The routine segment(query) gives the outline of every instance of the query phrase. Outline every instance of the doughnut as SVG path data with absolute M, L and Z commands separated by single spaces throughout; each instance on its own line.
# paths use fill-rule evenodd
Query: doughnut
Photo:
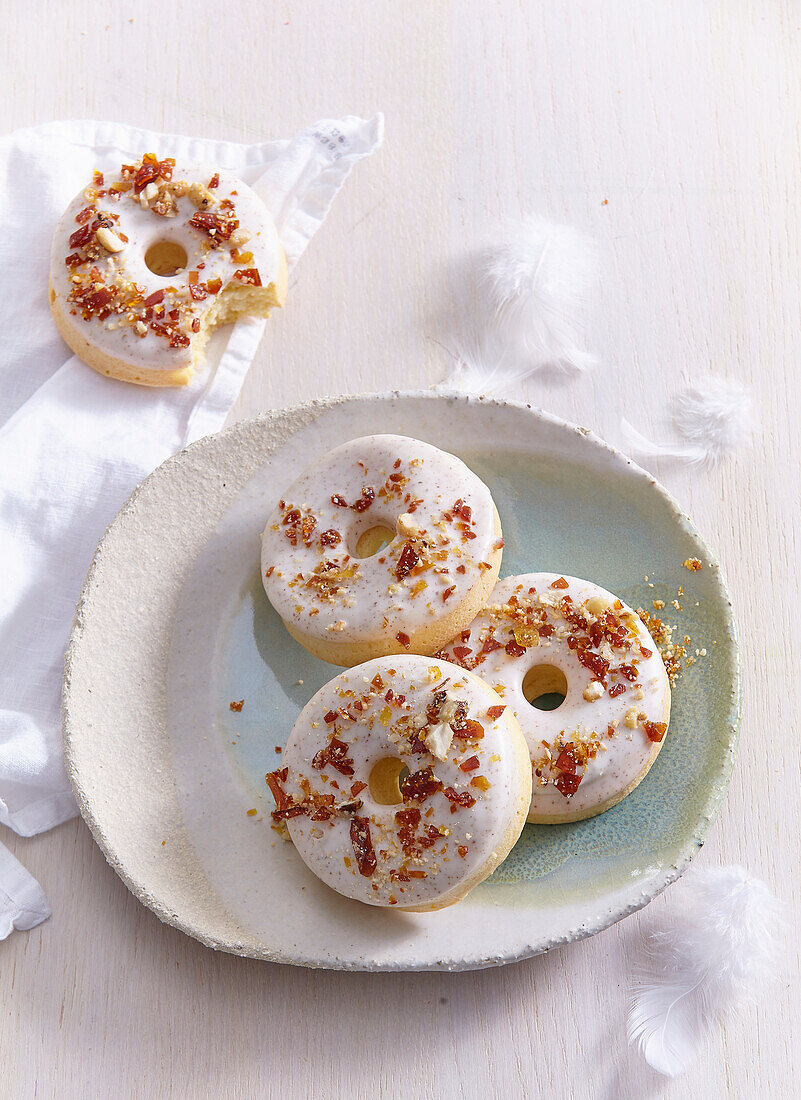
M 533 573 L 505 578 L 497 584 L 486 609 L 439 655 L 481 676 L 515 712 L 529 747 L 533 773 L 533 791 L 528 821 L 543 824 L 577 821 L 602 813 L 628 795 L 642 780 L 658 755 L 669 723 L 670 691 L 667 673 L 656 645 L 638 615 L 610 592 L 586 580 L 549 573 Z
M 77 356 L 100 373 L 129 382 L 150 386 L 185 385 L 202 359 L 211 330 L 244 316 L 265 317 L 285 300 L 287 278 L 286 263 L 273 220 L 257 195 L 238 178 L 218 168 L 177 166 L 171 157 L 160 161 L 150 153 L 134 164 L 125 164 L 109 179 L 96 170 L 91 183 L 74 198 L 58 223 L 52 246 L 50 273 L 50 309 L 62 337 Z
M 322 687 L 300 713 L 283 752 L 282 767 L 265 777 L 276 804 L 274 820 L 285 823 L 298 854 L 313 873 L 340 894 L 371 905 L 418 911 L 438 910 L 461 899 L 504 860 L 521 833 L 531 797 L 531 769 L 525 740 L 511 711 L 481 679 L 444 661 L 418 655 L 397 655 L 378 658 L 346 670 Z
M 390 653 L 433 654 L 469 622 L 485 603 L 498 576 L 503 546 L 499 519 L 489 488 L 457 458 L 417 439 L 394 435 L 374 435 L 343 443 L 302 473 L 286 491 L 269 518 L 262 537 L 261 569 L 266 594 L 292 636 L 312 654 L 336 665 L 349 666 Z

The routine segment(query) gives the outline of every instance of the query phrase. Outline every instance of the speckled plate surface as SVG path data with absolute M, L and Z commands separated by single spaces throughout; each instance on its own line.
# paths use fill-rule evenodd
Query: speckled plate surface
M 649 474 L 587 432 L 524 405 L 456 396 L 395 393 L 338 399 L 277 411 L 203 440 L 160 467 L 133 495 L 103 538 L 86 579 L 67 654 L 63 702 L 67 764 L 82 813 L 111 864 L 138 898 L 160 917 L 210 946 L 257 958 L 320 967 L 381 970 L 479 968 L 522 958 L 598 931 L 647 903 L 680 874 L 699 847 L 728 785 L 738 728 L 739 682 L 731 606 L 718 566 L 686 516 Z M 348 438 L 379 432 L 413 435 L 459 455 L 490 485 L 501 515 L 506 546 L 501 576 L 540 569 L 593 579 L 637 608 L 665 599 L 664 617 L 704 655 L 684 673 L 674 692 L 670 732 L 655 765 L 633 794 L 602 816 L 567 826 L 529 826 L 500 870 L 461 903 L 436 914 L 381 911 L 338 896 L 320 883 L 269 826 L 271 802 L 264 783 L 300 707 L 337 670 L 312 658 L 290 638 L 265 598 L 259 578 L 259 534 L 271 507 L 302 466 Z M 700 557 L 705 568 L 691 574 L 680 564 L 689 557 Z M 682 585 L 681 611 L 670 605 Z M 231 711 L 229 702 L 243 699 L 242 711 Z

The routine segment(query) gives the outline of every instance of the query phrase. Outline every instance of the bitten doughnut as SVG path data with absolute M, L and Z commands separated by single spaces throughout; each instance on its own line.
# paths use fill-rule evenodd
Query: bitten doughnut
M 533 789 L 528 821 L 538 823 L 557 823 L 582 820 L 608 810 L 633 790 L 649 770 L 661 748 L 670 717 L 670 688 L 662 658 L 645 626 L 634 611 L 604 589 L 587 581 L 544 572 L 504 578 L 496 587 L 485 610 L 440 655 L 480 675 L 516 714 L 531 752 Z M 546 704 L 545 695 L 556 709 L 539 709 L 531 700 Z
M 50 271 L 50 304 L 58 330 L 75 354 L 100 373 L 122 380 L 149 386 L 185 385 L 201 361 L 211 329 L 244 316 L 267 317 L 271 309 L 284 303 L 287 279 L 285 259 L 272 218 L 258 196 L 238 178 L 220 169 L 180 165 L 148 154 L 134 164 L 124 164 L 110 179 L 95 171 L 92 182 L 69 204 L 54 234 Z
M 373 905 L 420 911 L 439 909 L 460 900 L 502 862 L 521 833 L 531 795 L 531 771 L 526 744 L 510 708 L 479 678 L 442 661 L 417 655 L 398 655 L 376 659 L 343 672 L 319 690 L 299 715 L 284 751 L 281 768 L 265 777 L 276 802 L 275 819 L 286 822 L 290 836 L 301 858 L 319 878 L 343 895 Z
M 377 656 L 397 652 L 432 654 L 468 623 L 488 599 L 500 567 L 503 543 L 496 509 L 488 487 L 457 458 L 421 441 L 397 435 L 376 435 L 353 440 L 338 447 L 308 469 L 287 489 L 268 520 L 262 539 L 262 577 L 267 596 L 294 638 L 315 656 L 338 665 L 349 666 Z

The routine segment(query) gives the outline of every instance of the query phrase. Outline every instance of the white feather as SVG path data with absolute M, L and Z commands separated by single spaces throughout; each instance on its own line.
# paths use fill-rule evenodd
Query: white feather
M 688 875 L 678 893 L 670 925 L 651 933 L 646 948 L 647 962 L 637 975 L 628 1013 L 629 1042 L 637 1043 L 647 1062 L 657 1071 L 671 1078 L 680 1075 L 692 1062 L 712 1022 L 725 1011 L 753 995 L 777 975 L 777 963 L 784 924 L 780 903 L 761 881 L 737 866 L 708 869 Z
M 595 244 L 575 229 L 535 215 L 529 215 L 521 221 L 509 224 L 500 238 L 489 251 L 482 271 L 482 281 L 495 314 L 496 325 L 509 350 L 528 360 L 532 370 L 545 365 L 558 365 L 564 369 L 585 370 L 597 361 L 580 344 L 577 329 L 577 313 L 598 281 L 599 263 Z
M 597 360 L 580 344 L 579 319 L 585 302 L 598 279 L 599 265 L 596 244 L 571 227 L 532 214 L 520 221 L 509 223 L 496 241 L 479 255 L 477 277 L 472 287 L 476 299 L 468 305 L 474 331 L 457 337 L 456 367 L 440 388 L 483 394 L 494 393 L 547 368 L 559 373 L 588 370 Z
M 689 463 L 714 465 L 750 442 L 756 427 L 750 390 L 737 380 L 711 376 L 702 382 L 689 386 L 674 398 L 672 404 L 672 423 L 683 440 L 674 444 L 652 442 L 624 419 L 621 426 L 632 450 L 643 455 L 678 459 Z
M 455 391 L 486 396 L 500 392 L 525 379 L 531 372 L 531 368 L 521 363 L 500 345 L 497 339 L 492 339 L 488 334 L 474 336 L 472 341 L 461 341 L 456 350 L 454 367 L 446 380 L 435 388 L 449 392 Z

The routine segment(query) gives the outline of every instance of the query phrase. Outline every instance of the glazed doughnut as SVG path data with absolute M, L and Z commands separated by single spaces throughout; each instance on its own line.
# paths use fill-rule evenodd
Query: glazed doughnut
M 497 512 L 489 488 L 456 457 L 415 439 L 391 434 L 359 438 L 339 446 L 309 468 L 289 487 L 268 520 L 262 539 L 262 577 L 267 596 L 292 636 L 316 657 L 346 667 L 391 652 L 433 653 L 472 620 L 491 592 L 500 567 L 503 545 Z
M 74 198 L 57 225 L 52 248 L 50 274 L 50 307 L 60 334 L 77 356 L 99 372 L 129 382 L 152 386 L 185 385 L 202 359 L 211 329 L 244 316 L 266 317 L 274 306 L 282 306 L 286 292 L 286 262 L 272 218 L 258 196 L 238 178 L 220 169 L 185 166 L 147 154 L 139 162 L 124 166 L 110 179 L 95 171 L 92 183 Z
M 373 905 L 420 911 L 440 909 L 461 899 L 503 861 L 521 833 L 531 795 L 531 770 L 525 741 L 511 710 L 477 677 L 442 661 L 417 655 L 381 657 L 345 671 L 321 688 L 300 713 L 284 751 L 281 768 L 265 777 L 276 802 L 275 820 L 284 821 L 300 857 L 319 878 L 343 895 Z
M 533 791 L 528 821 L 538 823 L 558 823 L 582 820 L 607 810 L 635 789 L 659 754 L 670 718 L 670 689 L 665 667 L 655 643 L 637 614 L 609 592 L 587 581 L 544 572 L 506 578 L 498 583 L 486 608 L 440 655 L 480 675 L 515 712 L 529 747 L 533 772 Z M 538 709 L 530 700 L 550 695 L 552 704 L 564 699 L 555 709 Z

